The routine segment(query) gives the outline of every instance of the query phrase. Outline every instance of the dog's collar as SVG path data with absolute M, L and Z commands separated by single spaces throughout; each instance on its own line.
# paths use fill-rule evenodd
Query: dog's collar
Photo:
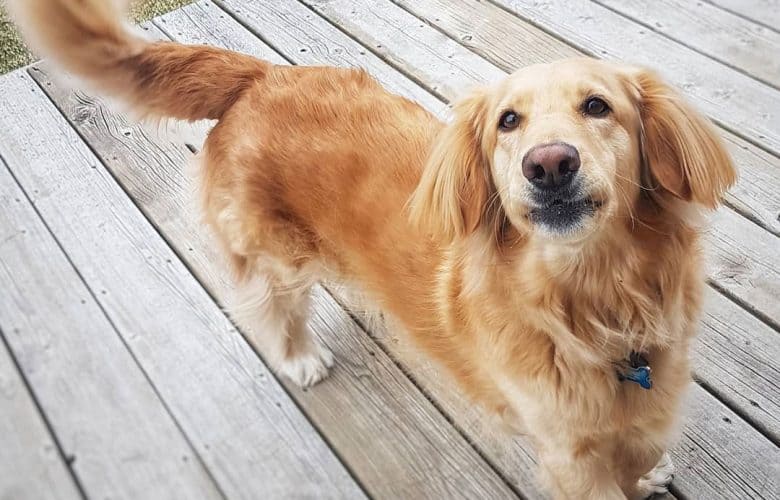
M 651 374 L 652 370 L 644 356 L 636 351 L 632 351 L 628 359 L 623 361 L 617 369 L 617 376 L 620 381 L 630 381 L 638 384 L 645 389 L 651 389 L 652 385 Z

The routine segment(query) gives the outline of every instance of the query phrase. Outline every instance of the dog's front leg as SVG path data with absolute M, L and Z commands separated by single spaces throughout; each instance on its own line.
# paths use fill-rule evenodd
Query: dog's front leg
M 641 422 L 632 430 L 625 430 L 617 433 L 611 441 L 614 445 L 612 459 L 615 475 L 627 498 L 631 500 L 643 500 L 657 494 L 662 494 L 666 493 L 674 475 L 674 468 L 670 456 L 665 451 L 670 440 L 668 434 L 663 430 L 653 429 L 649 423 Z
M 622 450 L 616 456 L 614 462 L 617 469 L 616 474 L 627 498 L 631 500 L 644 500 L 654 496 L 667 493 L 674 476 L 674 465 L 669 455 L 644 442 L 636 442 L 632 444 L 644 445 L 644 448 L 637 447 L 630 451 Z
M 558 439 L 547 439 L 539 455 L 541 479 L 548 487 L 556 499 L 572 499 L 625 500 L 626 496 L 617 481 L 604 455 L 590 443 L 581 440 L 568 442 Z

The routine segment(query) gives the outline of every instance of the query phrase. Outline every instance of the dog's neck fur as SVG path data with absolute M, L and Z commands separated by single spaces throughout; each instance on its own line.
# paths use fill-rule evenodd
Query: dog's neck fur
M 682 246 L 686 255 L 697 252 L 697 233 L 685 220 L 654 220 L 650 218 L 627 224 L 623 231 L 615 231 L 574 247 L 519 234 L 509 246 L 502 247 L 495 245 L 495 235 L 485 233 L 472 235 L 471 248 L 490 248 L 493 255 L 466 261 L 473 269 L 464 269 L 466 275 L 480 277 L 463 283 L 475 293 L 482 287 L 497 287 L 502 282 L 522 283 L 521 288 L 505 289 L 515 311 L 528 311 L 521 319 L 550 336 L 558 352 L 574 363 L 594 364 L 625 359 L 632 351 L 643 352 L 670 348 L 685 336 L 698 311 L 699 278 L 674 257 Z M 506 281 L 506 273 L 513 273 L 516 279 Z M 491 245 L 486 245 L 485 238 L 491 238 Z

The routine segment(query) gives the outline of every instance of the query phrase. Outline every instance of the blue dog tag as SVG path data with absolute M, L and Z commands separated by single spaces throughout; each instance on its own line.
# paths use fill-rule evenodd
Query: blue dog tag
M 644 389 L 652 389 L 651 370 L 650 366 L 640 366 L 638 367 L 630 367 L 625 373 L 621 373 L 620 376 L 621 380 L 628 380 L 639 384 Z
M 618 377 L 620 381 L 628 380 L 636 383 L 645 389 L 651 389 L 652 385 L 651 374 L 652 370 L 645 356 L 641 353 L 632 350 L 629 357 L 626 361 L 617 371 Z

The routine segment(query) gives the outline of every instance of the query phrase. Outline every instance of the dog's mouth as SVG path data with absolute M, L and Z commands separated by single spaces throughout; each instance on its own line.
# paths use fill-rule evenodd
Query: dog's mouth
M 568 200 L 557 198 L 540 205 L 533 207 L 528 213 L 529 220 L 536 225 L 542 226 L 550 232 L 565 234 L 570 233 L 581 226 L 585 218 L 593 216 L 603 205 L 602 201 L 593 199 L 589 197 L 575 199 L 568 199 Z

